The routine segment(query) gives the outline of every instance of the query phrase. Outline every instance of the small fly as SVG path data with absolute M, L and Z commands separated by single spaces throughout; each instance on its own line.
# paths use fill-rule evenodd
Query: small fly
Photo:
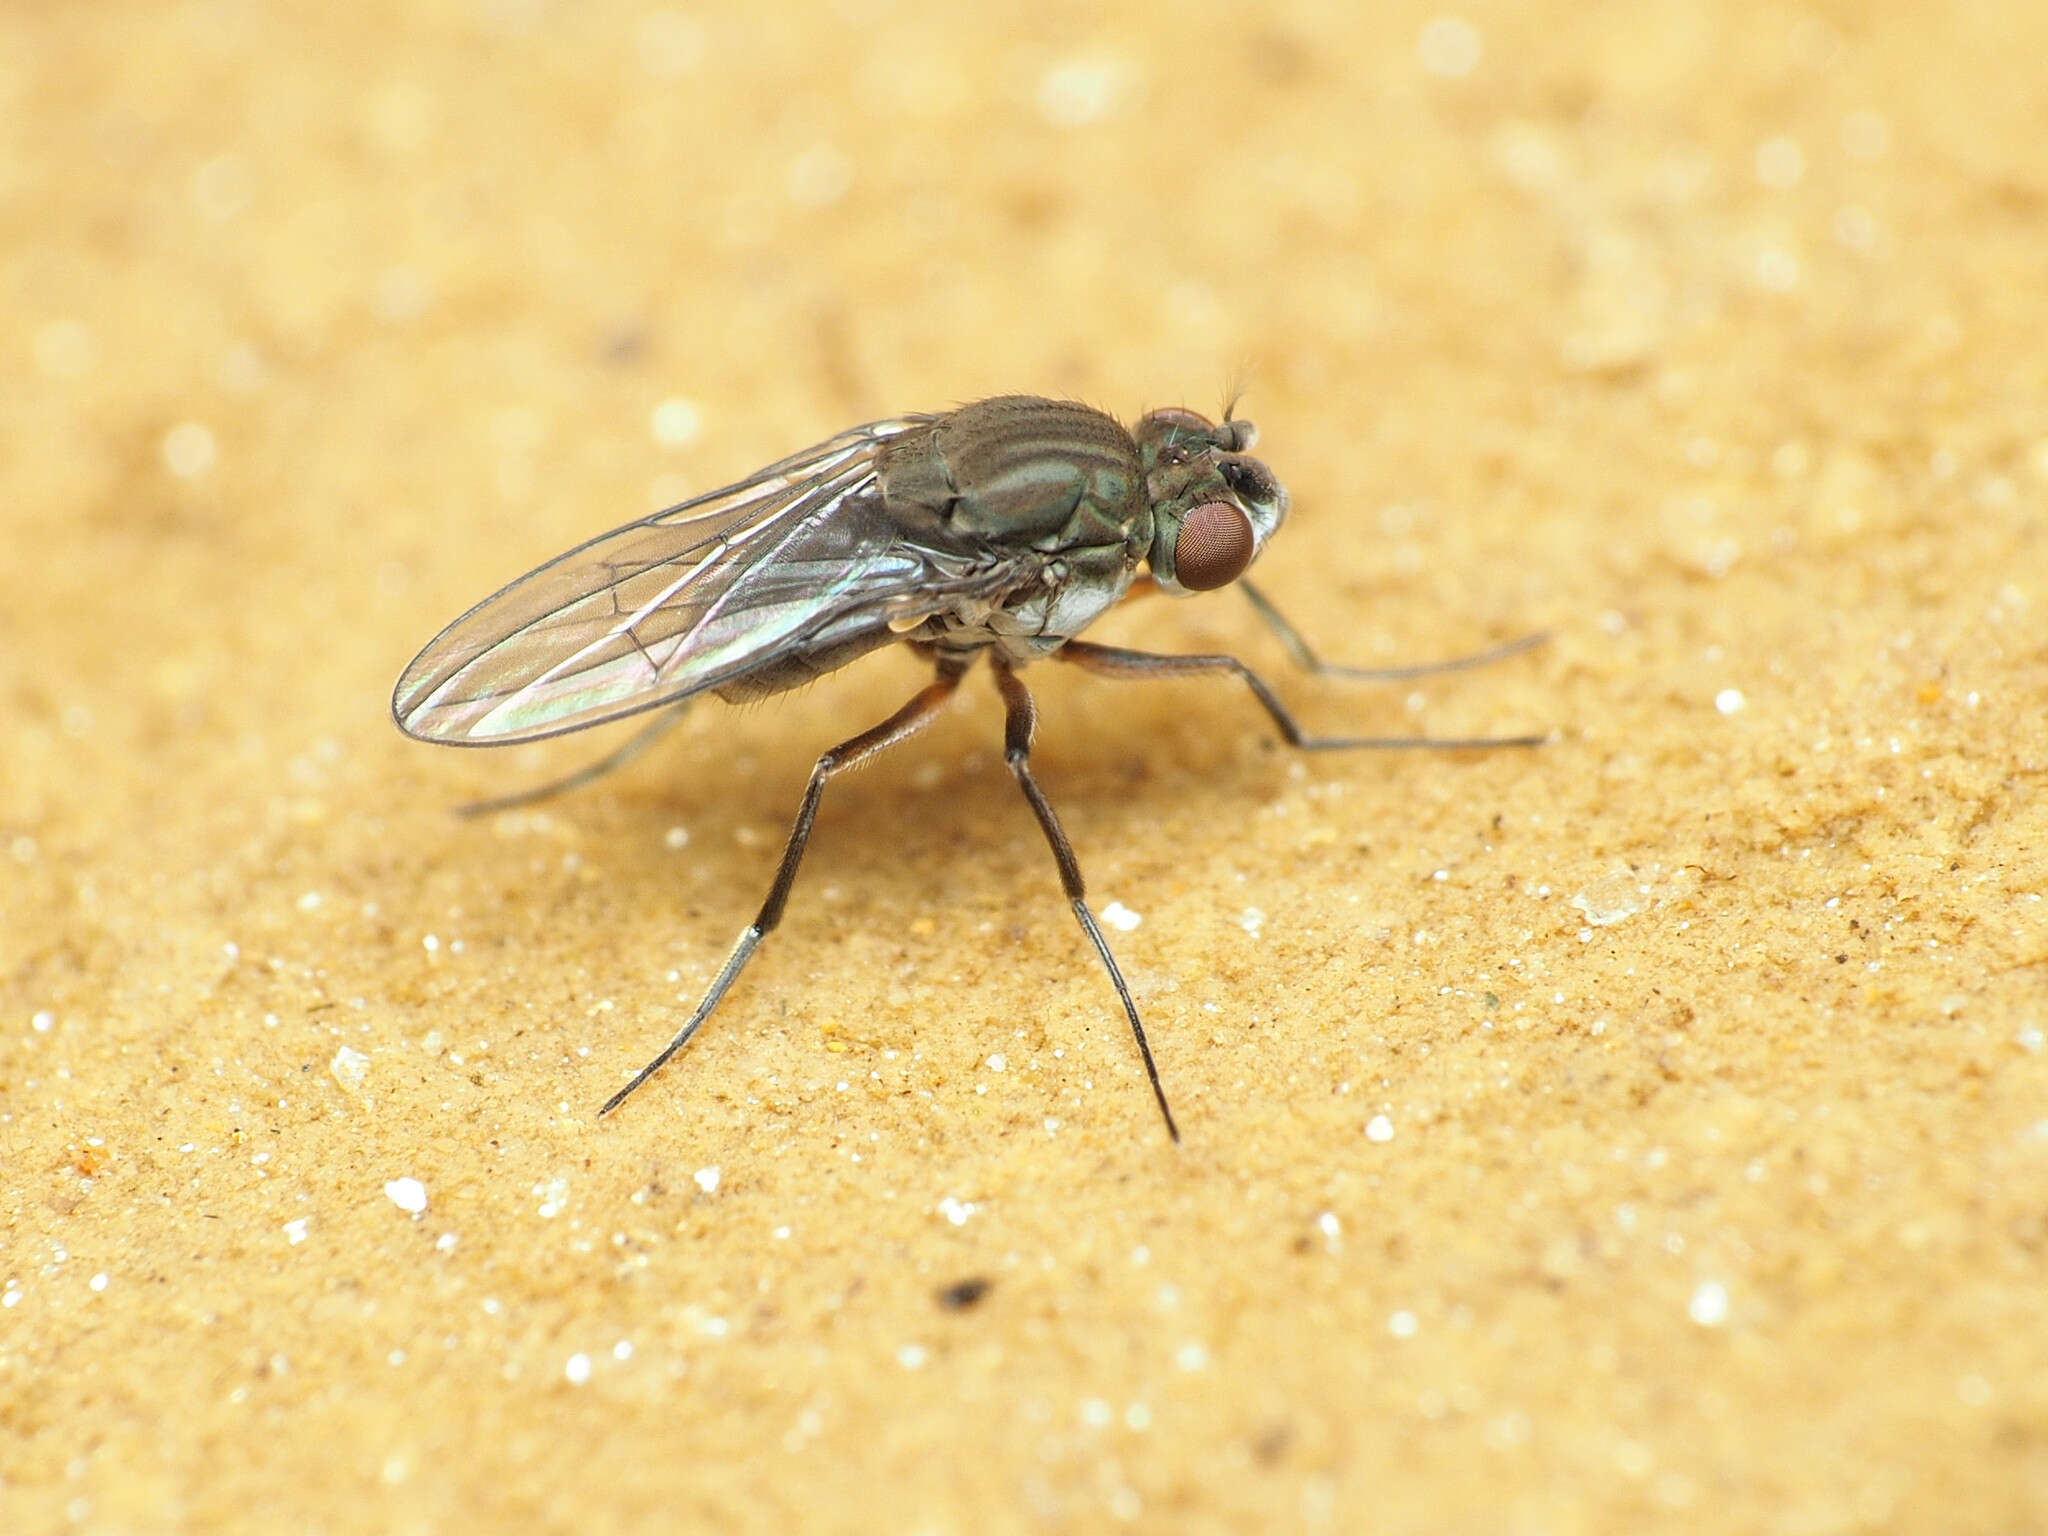
M 1085 642 L 1075 637 L 1120 600 L 1150 590 L 1183 597 L 1237 583 L 1299 667 L 1323 675 L 1388 681 L 1463 669 L 1529 648 L 1540 634 L 1454 661 L 1372 670 L 1324 664 L 1244 574 L 1284 521 L 1288 496 L 1266 464 L 1248 454 L 1257 436 L 1251 422 L 1164 408 L 1129 428 L 1084 404 L 1013 395 L 855 427 L 739 481 L 594 538 L 521 577 L 447 626 L 402 673 L 391 704 L 398 727 L 420 740 L 471 747 L 530 742 L 660 708 L 664 712 L 612 755 L 561 781 L 470 809 L 503 810 L 583 783 L 635 756 L 700 693 L 744 701 L 803 685 L 893 641 L 907 644 L 934 666 L 935 678 L 885 721 L 827 750 L 815 763 L 767 897 L 684 1026 L 599 1111 L 609 1114 L 691 1040 L 783 915 L 828 781 L 928 726 L 976 660 L 986 656 L 1006 711 L 1005 760 L 1047 839 L 1071 910 L 1113 983 L 1171 1138 L 1180 1139 L 1135 1002 L 1089 905 L 1075 852 L 1029 764 L 1037 713 L 1019 669 L 1048 657 L 1118 680 L 1224 673 L 1242 680 L 1291 746 L 1305 750 L 1535 746 L 1543 735 L 1490 738 L 1334 737 L 1305 733 L 1269 683 L 1232 655 L 1163 655 Z

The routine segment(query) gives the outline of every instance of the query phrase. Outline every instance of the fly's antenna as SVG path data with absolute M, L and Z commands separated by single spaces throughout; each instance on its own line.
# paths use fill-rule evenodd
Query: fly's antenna
M 1237 411 L 1249 389 L 1250 365 L 1241 361 L 1230 369 L 1225 378 L 1225 402 L 1220 420 L 1226 425 L 1235 421 Z
M 1241 363 L 1233 369 L 1227 379 L 1227 395 L 1221 419 L 1221 436 L 1225 439 L 1228 451 L 1244 452 L 1255 446 L 1257 438 L 1256 426 L 1240 419 L 1236 413 L 1249 387 L 1247 376 L 1250 367 Z

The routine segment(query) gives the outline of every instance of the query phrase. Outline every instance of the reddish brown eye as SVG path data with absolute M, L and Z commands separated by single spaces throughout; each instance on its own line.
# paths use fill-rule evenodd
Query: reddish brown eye
M 1241 509 L 1228 503 L 1211 501 L 1191 509 L 1183 519 L 1177 537 L 1174 556 L 1174 574 L 1180 586 L 1191 591 L 1208 591 L 1224 586 L 1242 574 L 1255 553 L 1256 543 L 1251 521 Z

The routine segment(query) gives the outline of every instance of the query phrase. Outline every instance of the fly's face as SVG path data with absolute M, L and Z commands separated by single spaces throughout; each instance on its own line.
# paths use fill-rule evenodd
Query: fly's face
M 1287 494 L 1265 464 L 1245 452 L 1256 442 L 1256 428 L 1241 419 L 1214 423 L 1192 411 L 1176 408 L 1150 412 L 1134 428 L 1155 528 L 1147 562 L 1155 582 L 1162 590 L 1179 596 L 1223 587 L 1243 574 L 1285 518 Z

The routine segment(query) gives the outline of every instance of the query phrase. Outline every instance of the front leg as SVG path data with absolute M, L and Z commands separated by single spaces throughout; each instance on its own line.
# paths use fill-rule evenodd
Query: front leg
M 1279 640 L 1297 666 L 1315 675 L 1366 681 L 1401 681 L 1476 668 L 1532 649 L 1550 639 L 1547 631 L 1536 631 L 1488 649 L 1440 661 L 1387 668 L 1366 668 L 1325 662 L 1316 655 L 1299 632 L 1261 591 L 1247 580 L 1240 580 L 1237 584 L 1257 612 Z
M 1447 750 L 1538 746 L 1552 739 L 1548 734 L 1469 738 L 1400 737 L 1340 737 L 1312 735 L 1304 731 L 1272 687 L 1246 664 L 1229 655 L 1165 655 L 1071 640 L 1054 655 L 1100 675 L 1123 679 L 1177 677 L 1208 673 L 1229 673 L 1243 680 L 1293 748 L 1310 751 L 1421 748 Z

